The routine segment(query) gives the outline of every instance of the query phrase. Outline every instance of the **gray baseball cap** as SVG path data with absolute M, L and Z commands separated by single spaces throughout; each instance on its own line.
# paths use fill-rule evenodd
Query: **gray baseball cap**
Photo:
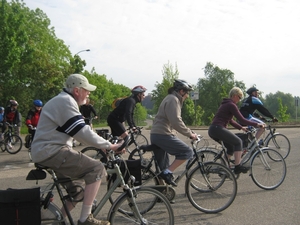
M 67 79 L 65 83 L 65 86 L 68 88 L 81 87 L 89 91 L 94 91 L 96 88 L 96 86 L 89 83 L 86 77 L 80 74 L 71 74 Z

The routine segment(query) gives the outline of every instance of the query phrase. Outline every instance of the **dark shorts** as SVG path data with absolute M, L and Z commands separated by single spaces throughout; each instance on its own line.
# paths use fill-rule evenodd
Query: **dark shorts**
M 216 125 L 211 125 L 208 130 L 208 134 L 213 140 L 220 141 L 218 140 L 223 141 L 224 144 L 227 149 L 227 153 L 230 155 L 233 155 L 233 152 L 236 151 L 241 151 L 242 149 L 242 140 L 237 136 L 226 128 Z
M 118 121 L 118 120 L 111 116 L 108 116 L 107 121 L 108 124 L 111 129 L 111 132 L 113 136 L 121 136 L 126 130 L 122 122 Z
M 171 135 L 154 134 L 150 134 L 151 145 L 152 144 L 154 144 L 161 148 L 160 149 L 154 151 L 155 157 L 158 162 L 160 169 L 163 170 L 169 167 L 169 158 L 168 154 L 175 156 L 176 159 L 183 160 L 187 160 L 193 157 L 193 150 L 185 143 L 175 136 Z

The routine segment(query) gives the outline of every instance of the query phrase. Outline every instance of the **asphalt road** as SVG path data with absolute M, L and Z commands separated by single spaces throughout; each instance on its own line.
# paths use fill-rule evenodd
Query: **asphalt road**
M 176 189 L 176 202 L 172 205 L 175 215 L 175 220 L 176 224 L 189 224 L 194 225 L 198 224 L 205 225 L 242 224 L 246 225 L 259 224 L 281 225 L 284 224 L 300 224 L 300 215 L 299 211 L 300 207 L 300 152 L 299 148 L 300 144 L 300 128 L 281 128 L 277 130 L 286 135 L 290 140 L 292 147 L 291 153 L 286 160 L 287 168 L 287 175 L 283 184 L 275 190 L 269 191 L 261 189 L 254 184 L 248 174 L 242 174 L 238 180 L 238 192 L 235 200 L 231 206 L 221 213 L 213 214 L 206 214 L 199 211 L 191 205 L 184 193 L 185 180 L 183 179 Z M 15 188 L 26 188 L 39 186 L 43 187 L 51 181 L 49 176 L 37 185 L 35 181 L 26 181 L 25 178 L 28 172 L 35 167 L 30 163 L 26 148 L 24 147 L 17 155 L 11 155 L 6 152 L 0 154 L 0 189 Z M 107 203 L 105 207 L 96 218 L 105 218 L 111 203 Z M 78 218 L 80 213 L 81 205 L 79 205 L 71 212 L 75 222 Z M 106 181 L 103 181 L 98 196 L 98 200 L 105 193 L 106 187 Z M 208 138 L 209 143 L 214 144 L 208 137 L 207 130 L 196 130 L 196 132 Z M 58 196 L 54 196 L 55 201 L 58 205 L 60 204 Z M 149 131 L 145 130 L 143 132 L 149 139 Z M 188 139 L 179 135 L 180 138 L 188 143 Z M 79 146 L 74 149 L 79 150 L 87 146 Z M 181 172 L 183 168 L 179 168 L 175 174 Z

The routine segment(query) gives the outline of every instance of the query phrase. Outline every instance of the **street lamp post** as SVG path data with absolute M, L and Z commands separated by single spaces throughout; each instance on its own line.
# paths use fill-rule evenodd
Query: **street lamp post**
M 296 123 L 297 121 L 297 110 L 299 102 L 299 96 L 295 96 L 295 100 L 296 114 Z
M 91 50 L 89 49 L 84 49 L 86 50 L 82 50 L 76 53 L 75 55 L 77 55 L 82 52 L 89 51 Z

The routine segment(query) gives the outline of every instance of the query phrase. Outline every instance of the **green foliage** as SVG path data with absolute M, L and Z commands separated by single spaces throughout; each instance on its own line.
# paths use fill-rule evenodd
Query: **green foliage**
M 156 113 L 158 109 L 160 104 L 165 97 L 168 93 L 168 89 L 173 86 L 174 80 L 178 78 L 179 72 L 177 66 L 177 64 L 175 64 L 175 70 L 172 65 L 168 61 L 168 64 L 163 65 L 162 76 L 163 74 L 163 79 L 161 83 L 156 82 L 156 85 L 155 83 L 156 90 L 153 90 L 152 95 L 152 101 L 154 101 L 154 110 Z
M 288 108 L 287 106 L 283 106 L 282 101 L 282 99 L 280 98 L 276 99 L 278 100 L 279 109 L 277 113 L 278 117 L 278 119 L 282 122 L 287 122 L 290 116 L 290 115 L 286 113 L 286 112 Z
M 204 68 L 204 72 L 205 78 L 198 78 L 198 84 L 199 100 L 196 101 L 196 104 L 201 106 L 204 110 L 203 117 L 203 123 L 206 125 L 210 124 L 211 121 L 210 116 L 216 112 L 218 108 L 221 103 L 222 99 L 227 97 L 230 90 L 235 86 L 240 87 L 244 92 L 245 86 L 243 82 L 234 80 L 234 73 L 227 69 L 221 69 L 217 66 L 214 66 L 212 63 L 208 62 Z
M 143 107 L 139 102 L 136 106 L 134 113 L 134 119 L 135 123 L 137 126 L 141 126 L 142 122 L 146 120 L 147 116 L 147 111 L 145 107 Z

